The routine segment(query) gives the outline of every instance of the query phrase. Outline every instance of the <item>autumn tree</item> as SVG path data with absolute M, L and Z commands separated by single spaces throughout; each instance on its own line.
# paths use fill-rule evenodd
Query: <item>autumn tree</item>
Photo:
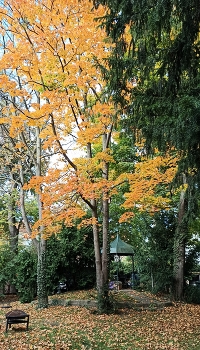
M 102 8 L 98 13 L 92 8 L 90 3 L 54 1 L 44 1 L 40 3 L 24 1 L 19 3 L 8 1 L 1 7 L 1 29 L 4 52 L 0 64 L 2 72 L 0 85 L 2 90 L 12 96 L 11 102 L 12 108 L 5 107 L 3 111 L 5 119 L 0 122 L 10 122 L 10 132 L 19 135 L 28 127 L 36 129 L 36 156 L 34 164 L 35 175 L 30 184 L 38 195 L 39 220 L 34 232 L 35 237 L 41 242 L 38 249 L 38 260 L 43 259 L 47 235 L 60 229 L 60 225 L 52 223 L 52 216 L 57 215 L 57 222 L 64 220 L 67 225 L 71 225 L 76 217 L 81 217 L 85 214 L 81 204 L 81 200 L 90 208 L 92 215 L 90 222 L 93 226 L 97 279 L 97 288 L 101 294 L 108 280 L 107 258 L 108 236 L 108 205 L 112 181 L 108 180 L 108 165 L 112 160 L 109 149 L 113 126 L 117 119 L 115 110 L 109 102 L 101 78 L 100 71 L 96 68 L 97 62 L 107 56 L 110 45 L 102 40 L 105 35 L 94 21 L 95 16 L 102 13 Z M 41 179 L 41 140 L 45 140 L 44 148 L 60 155 L 59 161 L 63 162 L 62 168 L 49 171 L 45 179 Z M 69 154 L 69 149 L 74 141 L 85 151 L 86 159 L 73 160 L 74 154 Z M 101 256 L 101 246 L 99 234 L 99 200 L 103 204 L 103 252 Z M 27 148 L 25 141 L 20 139 L 20 143 L 15 148 Z M 52 188 L 51 192 L 44 193 L 49 180 Z M 97 145 L 98 150 L 93 157 L 93 148 L 92 143 Z M 52 202 L 57 202 L 63 200 L 63 204 L 52 207 Z M 51 215 L 46 212 L 51 208 Z M 30 14 L 30 5 L 32 9 Z
M 45 0 L 39 2 L 23 0 L 18 2 L 10 0 L 3 3 L 0 10 L 1 18 L 1 31 L 3 46 L 3 53 L 0 63 L 0 68 L 3 73 L 0 77 L 0 89 L 11 96 L 12 108 L 6 106 L 3 110 L 4 115 L 1 122 L 10 124 L 10 134 L 21 135 L 28 127 L 36 133 L 32 145 L 35 153 L 30 152 L 25 139 L 21 138 L 15 148 L 28 150 L 35 172 L 32 177 L 22 182 L 22 191 L 33 189 L 38 196 L 39 219 L 31 230 L 27 225 L 27 230 L 38 243 L 38 295 L 40 308 L 47 305 L 45 290 L 45 257 L 46 241 L 49 236 L 60 231 L 63 224 L 70 227 L 80 220 L 80 227 L 84 225 L 92 225 L 96 268 L 96 281 L 99 299 L 99 312 L 108 310 L 110 303 L 108 292 L 109 262 L 109 212 L 110 198 L 115 195 L 120 184 L 126 182 L 137 182 L 137 173 L 135 179 L 111 166 L 115 161 L 111 146 L 117 142 L 117 128 L 119 121 L 118 104 L 114 101 L 102 76 L 102 66 L 106 68 L 106 59 L 112 50 L 112 45 L 102 29 L 94 19 L 103 16 L 105 11 L 103 7 L 96 9 L 87 1 L 57 0 L 53 1 Z M 42 168 L 41 162 L 44 152 L 54 154 L 48 168 Z M 161 161 L 157 158 L 159 164 L 158 181 L 164 176 Z M 156 178 L 152 182 L 152 193 L 156 186 Z M 171 182 L 171 176 L 165 177 L 166 183 Z M 88 208 L 90 212 L 90 218 L 86 215 Z M 145 185 L 140 191 L 145 194 Z M 158 196 L 157 204 L 161 200 Z

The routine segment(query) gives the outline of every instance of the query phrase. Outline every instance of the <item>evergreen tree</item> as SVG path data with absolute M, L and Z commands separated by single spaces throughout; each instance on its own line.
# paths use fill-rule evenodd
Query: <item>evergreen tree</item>
M 102 0 L 101 3 L 108 6 L 107 14 L 102 20 L 110 36 L 115 44 L 115 49 L 109 60 L 109 70 L 104 73 L 115 101 L 121 104 L 125 118 L 125 128 L 130 132 L 141 129 L 146 141 L 146 149 L 149 154 L 155 145 L 164 151 L 169 147 L 175 147 L 182 157 L 179 166 L 179 172 L 176 183 L 183 186 L 181 193 L 177 226 L 174 244 L 174 279 L 175 283 L 174 294 L 176 299 L 181 299 L 183 292 L 183 284 L 185 245 L 187 241 L 188 221 L 190 214 L 194 214 L 197 207 L 197 185 L 200 181 L 199 150 L 200 128 L 199 115 L 200 107 L 199 40 L 200 0 L 190 0 L 150 0 L 118 1 Z

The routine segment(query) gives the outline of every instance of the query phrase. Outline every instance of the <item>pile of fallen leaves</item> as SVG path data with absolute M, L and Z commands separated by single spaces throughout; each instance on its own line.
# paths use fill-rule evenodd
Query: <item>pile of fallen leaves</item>
M 28 349 L 41 350 L 73 350 L 94 349 L 105 350 L 109 349 L 116 350 L 120 349 L 125 350 L 154 349 L 189 350 L 200 349 L 200 306 L 180 303 L 157 311 L 137 311 L 133 309 L 120 309 L 118 313 L 110 315 L 99 315 L 93 312 L 89 309 L 75 306 L 51 306 L 47 309 L 37 310 L 35 303 L 23 304 L 17 301 L 9 303 L 13 307 L 8 309 L 0 308 L 0 342 L 2 350 L 24 350 Z M 30 323 L 28 332 L 25 330 L 26 326 L 18 324 L 11 326 L 7 333 L 5 331 L 6 320 L 5 313 L 14 309 L 21 309 L 30 315 Z M 56 296 L 58 298 L 73 299 L 95 298 L 95 292 L 81 292 L 67 293 Z M 123 294 L 119 294 L 121 299 Z

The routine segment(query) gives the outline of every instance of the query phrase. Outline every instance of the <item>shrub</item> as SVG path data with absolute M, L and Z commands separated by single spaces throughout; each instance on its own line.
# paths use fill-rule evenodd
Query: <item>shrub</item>
M 7 244 L 0 246 L 0 290 L 2 295 L 5 291 L 5 286 L 11 284 L 13 279 L 14 279 L 15 273 L 15 263 L 11 260 L 13 260 L 13 255 L 10 250 L 9 246 Z
M 200 288 L 198 286 L 194 286 L 190 285 L 185 287 L 184 298 L 185 302 L 189 303 L 200 304 Z
M 33 248 L 23 248 L 18 254 L 15 259 L 16 267 L 15 286 L 17 290 L 17 292 L 19 296 L 19 300 L 23 303 L 28 303 L 32 301 L 35 297 L 37 293 L 37 256 Z

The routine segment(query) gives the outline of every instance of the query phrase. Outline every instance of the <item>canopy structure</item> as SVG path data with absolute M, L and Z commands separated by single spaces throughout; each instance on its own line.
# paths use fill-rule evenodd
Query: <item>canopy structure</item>
M 131 256 L 132 258 L 132 265 L 131 284 L 131 289 L 133 286 L 134 266 L 134 259 L 133 261 L 134 252 L 133 247 L 122 240 L 119 236 L 119 234 L 117 234 L 117 236 L 115 240 L 110 243 L 110 254 L 114 256 L 114 259 L 117 263 L 117 281 L 119 284 L 119 266 L 120 256 Z M 118 287 L 119 289 L 119 286 Z
M 132 256 L 134 255 L 134 251 L 132 246 L 124 242 L 119 236 L 119 234 L 117 234 L 117 236 L 115 240 L 110 243 L 110 254 L 112 254 L 120 256 Z

